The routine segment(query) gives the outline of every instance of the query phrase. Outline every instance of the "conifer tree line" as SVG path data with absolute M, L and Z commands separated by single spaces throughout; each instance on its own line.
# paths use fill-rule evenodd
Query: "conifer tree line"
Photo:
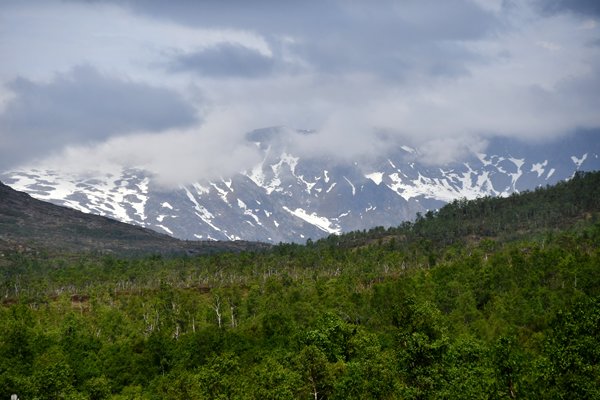
M 568 182 L 509 197 L 457 201 L 392 229 L 381 228 L 335 236 L 303 245 L 281 244 L 268 251 L 191 257 L 165 257 L 123 258 L 90 254 L 40 254 L 6 253 L 0 260 L 0 398 L 39 399 L 443 399 L 451 398 L 514 399 L 600 398 L 600 173 L 578 173 Z

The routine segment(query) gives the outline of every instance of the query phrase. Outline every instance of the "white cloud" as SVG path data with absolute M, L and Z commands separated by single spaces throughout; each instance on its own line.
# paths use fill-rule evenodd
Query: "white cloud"
M 191 182 L 203 178 L 207 179 L 225 177 L 259 161 L 256 147 L 245 141 L 239 132 L 243 132 L 243 121 L 231 118 L 228 112 L 213 112 L 203 126 L 186 129 L 173 129 L 160 134 L 139 134 L 122 137 L 112 138 L 94 146 L 70 146 L 60 153 L 40 162 L 44 165 L 58 165 L 60 169 L 72 173 L 100 173 L 104 171 L 119 171 L 121 167 L 130 168 L 142 168 L 156 175 L 156 182 L 168 187 Z
M 373 156 L 403 143 L 421 148 L 421 154 L 431 163 L 445 163 L 461 158 L 468 149 L 482 150 L 487 138 L 497 135 L 544 141 L 584 128 L 600 127 L 600 47 L 588 45 L 599 39 L 595 20 L 573 12 L 542 14 L 531 3 L 475 0 L 453 0 L 443 4 L 429 1 L 389 2 L 375 8 L 341 2 L 309 2 L 306 8 L 280 3 L 265 11 L 192 1 L 176 7 L 162 3 L 133 2 L 133 9 L 104 4 L 54 3 L 8 7 L 0 16 L 0 25 L 5 27 L 0 47 L 4 62 L 0 66 L 0 78 L 5 84 L 18 74 L 40 82 L 83 62 L 105 73 L 176 90 L 202 112 L 203 124 L 152 135 L 144 132 L 128 137 L 112 137 L 94 147 L 70 147 L 63 158 L 81 166 L 101 162 L 136 164 L 158 173 L 164 183 L 176 183 L 225 174 L 249 167 L 258 160 L 255 150 L 244 143 L 244 134 L 260 127 L 277 126 L 317 130 L 314 135 L 294 136 L 291 144 L 304 155 L 325 155 L 347 159 Z M 228 74 L 220 74 L 212 68 L 164 68 L 178 56 L 195 54 L 221 46 L 248 49 L 271 59 L 274 63 L 249 77 L 235 70 L 245 60 L 234 56 L 218 58 L 230 62 Z
M 149 67 L 161 62 L 165 52 L 175 49 L 186 52 L 190 52 L 224 43 L 238 44 L 267 56 L 271 55 L 270 47 L 262 36 L 246 30 L 226 27 L 209 29 L 186 27 L 173 22 L 153 19 L 135 14 L 115 5 L 94 2 L 81 4 L 74 2 L 38 2 L 34 3 L 22 3 L 8 7 L 0 14 L 0 24 L 3 28 L 3 38 L 0 42 L 0 54 L 4 55 L 0 68 L 0 77 L 11 80 L 17 74 L 39 79 L 50 79 L 56 71 L 67 70 L 78 64 L 89 64 L 103 71 L 118 71 L 125 74 L 133 74 L 139 79 L 176 81 L 175 77 L 159 73 L 161 69 Z

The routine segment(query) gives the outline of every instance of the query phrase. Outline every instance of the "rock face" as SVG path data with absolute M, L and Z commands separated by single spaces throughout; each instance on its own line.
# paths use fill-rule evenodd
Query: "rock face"
M 363 163 L 356 161 L 341 163 L 325 158 L 302 158 L 281 139 L 283 129 L 271 128 L 251 132 L 246 138 L 257 145 L 263 156 L 262 162 L 251 169 L 223 179 L 195 183 L 167 191 L 155 184 L 151 175 L 141 170 L 128 169 L 112 175 L 83 178 L 49 170 L 21 170 L 6 172 L 0 178 L 14 188 L 28 193 L 35 197 L 82 211 L 106 216 L 145 227 L 183 239 L 198 240 L 246 240 L 270 242 L 302 242 L 331 234 L 380 226 L 395 226 L 406 220 L 413 220 L 416 213 L 438 208 L 453 199 L 486 196 L 503 196 L 568 179 L 578 170 L 600 170 L 600 140 L 596 134 L 580 134 L 552 144 L 527 144 L 507 139 L 491 141 L 485 154 L 472 154 L 463 162 L 433 168 L 422 162 L 417 149 L 402 145 L 374 162 Z M 294 134 L 310 134 L 300 131 Z

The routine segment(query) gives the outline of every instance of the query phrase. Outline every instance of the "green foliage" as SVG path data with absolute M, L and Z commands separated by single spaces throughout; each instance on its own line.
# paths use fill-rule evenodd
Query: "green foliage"
M 585 297 L 574 305 L 570 311 L 559 311 L 551 325 L 551 334 L 547 340 L 545 351 L 548 361 L 544 376 L 548 389 L 548 393 L 555 398 L 600 398 L 600 348 L 599 344 L 600 332 L 600 297 Z
M 53 399 L 262 399 L 583 398 L 600 398 L 600 228 L 597 195 L 598 174 L 585 175 L 555 187 L 504 199 L 460 201 L 391 230 L 379 228 L 301 245 L 281 244 L 270 252 L 210 255 L 201 257 L 128 259 L 87 256 L 41 257 L 8 253 L 0 266 L 0 399 L 16 393 L 22 398 Z M 560 212 L 553 205 L 568 200 L 574 202 Z

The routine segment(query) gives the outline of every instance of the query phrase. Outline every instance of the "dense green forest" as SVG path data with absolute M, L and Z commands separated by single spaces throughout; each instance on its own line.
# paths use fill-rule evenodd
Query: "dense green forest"
M 301 245 L 281 244 L 267 251 L 213 254 L 208 256 L 124 258 L 86 254 L 43 255 L 12 252 L 0 256 L 0 398 L 43 399 L 396 399 L 462 398 L 469 399 L 600 398 L 600 173 L 582 173 L 559 185 L 509 197 L 458 201 L 395 228 L 351 233 Z

